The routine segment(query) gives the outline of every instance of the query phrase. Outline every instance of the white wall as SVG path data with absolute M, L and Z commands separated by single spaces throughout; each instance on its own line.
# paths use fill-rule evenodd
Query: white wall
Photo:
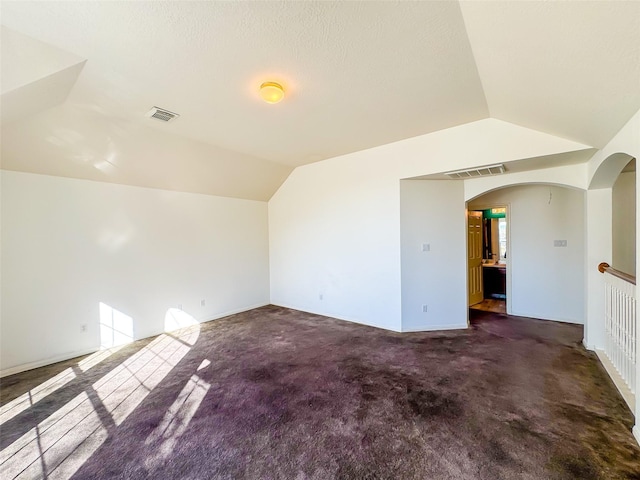
M 401 268 L 402 290 L 402 331 L 414 331 L 464 328 L 468 327 L 467 292 L 467 277 L 466 222 L 463 181 L 440 181 L 406 180 L 401 182 Z M 427 311 L 423 312 L 423 305 L 427 305 Z
M 401 329 L 400 206 L 400 180 L 413 177 L 474 166 L 478 166 L 586 149 L 586 146 L 493 119 L 488 119 L 300 167 L 293 172 L 269 202 L 270 265 L 271 269 L 271 302 L 276 304 L 395 330 Z M 440 286 L 440 290 L 432 292 L 435 296 L 446 291 L 446 286 Z
M 584 236 L 584 192 L 574 189 L 542 185 L 523 185 L 497 190 L 481 196 L 468 203 L 470 210 L 496 205 L 509 205 L 508 216 L 509 241 L 507 249 L 507 262 L 511 281 L 510 298 L 511 314 L 515 315 L 577 323 L 584 323 L 584 257 L 585 253 Z M 567 240 L 567 247 L 554 247 L 554 240 Z
M 612 257 L 612 244 L 610 232 L 605 231 L 602 227 L 598 228 L 597 210 L 601 207 L 596 205 L 596 211 L 588 213 L 588 219 L 593 218 L 594 225 L 588 225 L 588 233 L 587 238 L 589 253 L 587 260 L 589 276 L 587 288 L 587 293 L 589 304 L 587 313 L 588 323 L 585 327 L 585 344 L 590 348 L 603 348 L 604 318 L 603 311 L 604 303 L 604 284 L 603 275 L 596 273 L 594 266 L 596 261 L 606 261 Z M 619 172 L 624 166 L 623 162 L 631 157 L 640 158 L 640 109 L 604 148 L 596 153 L 589 161 L 589 180 L 597 186 L 605 184 L 607 178 L 616 178 Z M 637 420 L 633 430 L 634 436 L 640 443 L 640 424 Z M 635 203 L 637 212 L 640 208 L 640 196 L 636 190 Z M 636 395 L 636 401 L 635 412 L 640 411 L 640 395 Z M 636 253 L 640 248 L 640 236 L 636 235 L 636 241 L 635 245 Z M 636 272 L 640 270 L 640 256 L 636 255 Z M 636 363 L 636 377 L 640 379 L 640 362 Z M 636 216 L 636 233 L 640 228 L 640 216 Z M 640 351 L 640 334 L 636 340 L 636 351 Z M 636 285 L 636 298 L 640 298 L 640 285 Z M 616 158 L 617 154 L 623 154 Z
M 101 302 L 133 318 L 135 339 L 162 333 L 167 310 L 180 304 L 187 313 L 202 321 L 269 303 L 269 285 L 267 204 L 262 202 L 175 192 L 7 171 L 2 171 L 2 310 L 1 367 L 3 372 L 27 364 L 37 364 L 96 349 L 99 345 L 99 306 Z M 81 333 L 81 324 L 87 324 L 88 332 Z
M 635 276 L 636 268 L 636 238 L 635 223 L 636 207 L 635 202 L 636 176 L 636 172 L 626 172 L 620 174 L 613 187 L 612 192 L 612 218 L 613 250 L 612 255 L 613 261 L 612 266 L 617 269 Z
M 399 331 L 401 327 L 400 314 L 399 183 L 397 179 L 377 175 L 375 170 L 365 172 L 349 169 L 317 169 L 310 177 L 306 175 L 310 170 L 303 167 L 295 170 L 292 175 L 293 181 L 287 181 L 270 202 L 269 215 L 271 282 L 271 303 Z
M 605 321 L 604 276 L 596 269 L 601 262 L 612 263 L 612 188 L 601 188 L 586 191 L 585 219 L 586 218 L 585 234 L 587 245 L 585 259 L 586 281 L 586 318 L 583 343 L 589 350 L 604 348 Z

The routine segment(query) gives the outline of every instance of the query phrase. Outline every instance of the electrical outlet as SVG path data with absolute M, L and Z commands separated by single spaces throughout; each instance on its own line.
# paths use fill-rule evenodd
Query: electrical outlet
M 319 294 L 319 300 L 321 300 L 322 302 L 323 298 L 323 294 Z
M 81 324 L 80 327 L 80 332 L 82 333 L 86 333 L 88 329 L 88 325 L 86 324 Z
M 423 306 L 422 304 L 422 312 L 425 313 L 428 311 L 428 305 L 424 304 Z
M 183 310 L 183 305 L 181 304 L 177 304 L 177 309 L 182 310 Z
M 430 250 L 430 244 L 428 243 L 423 243 L 422 246 L 422 251 L 425 252 L 429 252 Z
M 200 303 L 201 303 L 201 307 L 204 307 L 206 303 L 205 300 L 206 299 L 202 299 Z
M 567 247 L 567 240 L 554 240 L 554 247 Z

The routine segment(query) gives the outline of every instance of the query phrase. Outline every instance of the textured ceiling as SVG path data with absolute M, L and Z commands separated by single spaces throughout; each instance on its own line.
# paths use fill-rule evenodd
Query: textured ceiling
M 482 119 L 490 116 L 597 147 L 604 145 L 640 107 L 640 2 L 221 2 L 1 2 L 2 24 L 86 62 L 66 100 L 52 98 L 38 114 L 25 102 L 27 118 L 3 123 L 2 168 L 256 199 L 268 199 L 293 167 Z M 280 81 L 288 91 L 285 100 L 276 106 L 260 102 L 257 89 L 264 80 Z M 143 117 L 154 104 L 182 114 L 173 122 L 165 125 Z M 3 64 L 3 83 L 10 67 Z M 3 107 L 8 97 L 3 88 Z

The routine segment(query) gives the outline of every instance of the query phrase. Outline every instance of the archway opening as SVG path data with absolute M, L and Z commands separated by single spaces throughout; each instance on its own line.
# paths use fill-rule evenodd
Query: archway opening
M 612 267 L 629 275 L 636 276 L 636 159 L 631 159 L 619 174 L 612 188 Z
M 489 263 L 482 269 L 490 275 L 496 272 L 490 268 L 503 269 L 505 304 L 506 313 L 513 315 L 583 324 L 584 310 L 584 261 L 585 247 L 584 230 L 585 222 L 584 213 L 585 200 L 584 191 L 566 186 L 547 184 L 508 185 L 488 192 L 467 201 L 468 212 L 500 207 L 505 208 L 506 217 L 505 230 L 505 251 L 502 258 L 498 257 L 497 267 L 489 266 L 496 263 L 493 257 L 483 259 Z M 490 300 L 495 292 L 491 289 L 485 297 Z

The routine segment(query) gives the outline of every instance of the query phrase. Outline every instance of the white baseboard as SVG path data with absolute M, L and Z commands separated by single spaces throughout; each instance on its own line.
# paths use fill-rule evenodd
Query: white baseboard
M 467 329 L 470 327 L 466 324 L 459 324 L 457 325 L 430 325 L 422 327 L 414 327 L 407 329 L 402 329 L 402 333 L 432 332 L 437 331 L 460 330 Z
M 402 331 L 398 329 L 377 325 L 372 323 L 368 323 L 362 320 L 358 319 L 340 316 L 335 315 L 330 312 L 323 312 L 311 310 L 283 303 L 276 303 L 272 301 L 271 304 L 277 306 L 315 315 L 317 315 L 358 324 L 393 332 L 402 333 Z
M 0 371 L 0 378 L 34 369 L 78 357 L 90 354 L 99 351 L 97 347 L 93 348 L 80 350 L 45 359 L 16 366 L 1 370 Z
M 582 341 L 582 343 L 585 348 L 586 349 L 590 351 L 595 351 L 596 349 L 595 345 L 591 345 L 586 343 L 584 338 Z
M 6 369 L 0 370 L 0 378 L 7 376 L 12 375 L 48 365 L 93 353 L 99 350 L 99 345 L 92 348 L 71 352 L 53 357 L 23 364 L 12 367 Z M 270 303 L 262 303 L 221 313 L 211 316 L 207 316 L 197 320 L 201 323 L 204 323 L 258 308 L 268 305 Z M 163 331 L 133 340 L 135 341 L 153 337 L 163 333 Z
M 632 431 L 633 435 L 640 446 L 640 425 L 638 424 L 637 424 L 633 427 Z
M 513 312 L 509 314 L 510 316 L 530 318 L 530 319 L 539 320 L 551 321 L 571 324 L 584 325 L 584 322 L 572 319 L 568 319 L 556 317 L 542 316 L 538 314 L 533 313 Z
M 256 304 L 238 309 L 231 310 L 226 312 L 213 314 L 213 316 L 207 315 L 197 319 L 200 323 L 204 323 L 222 318 L 255 309 L 270 305 L 268 301 L 267 303 L 262 303 Z M 158 335 L 164 332 L 159 332 Z
M 388 331 L 392 331 L 398 333 L 407 333 L 426 332 L 450 330 L 457 330 L 468 329 L 468 324 L 444 325 L 429 325 L 422 327 L 415 327 L 407 329 L 398 329 L 386 327 L 367 322 L 357 319 L 333 315 L 329 312 L 319 312 L 281 303 L 276 303 L 272 302 L 273 305 L 316 315 L 319 315 L 361 325 L 363 325 Z

